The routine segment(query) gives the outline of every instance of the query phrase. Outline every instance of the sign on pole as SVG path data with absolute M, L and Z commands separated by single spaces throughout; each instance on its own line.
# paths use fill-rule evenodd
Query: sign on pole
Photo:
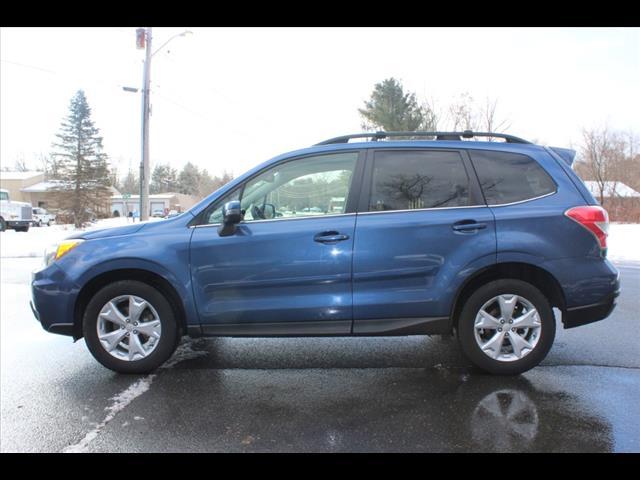
M 136 48 L 140 50 L 145 48 L 146 33 L 144 28 L 138 28 L 136 31 Z

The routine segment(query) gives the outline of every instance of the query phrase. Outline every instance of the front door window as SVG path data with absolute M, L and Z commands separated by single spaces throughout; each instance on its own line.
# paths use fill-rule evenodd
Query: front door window
M 227 201 L 240 200 L 245 222 L 264 220 L 309 217 L 343 214 L 346 210 L 346 204 L 350 189 L 353 174 L 358 156 L 358 152 L 345 152 L 304 158 L 280 164 L 249 180 L 245 185 L 231 192 L 215 203 L 205 218 L 210 225 L 222 222 L 222 207 Z

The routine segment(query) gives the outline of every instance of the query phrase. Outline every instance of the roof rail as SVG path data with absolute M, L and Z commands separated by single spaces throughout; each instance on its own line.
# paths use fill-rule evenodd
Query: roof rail
M 437 132 L 415 131 L 404 131 L 386 132 L 382 131 L 347 135 L 337 137 L 326 140 L 316 144 L 314 146 L 344 143 L 348 143 L 350 139 L 361 138 L 371 138 L 373 142 L 390 137 L 436 137 L 436 140 L 461 140 L 462 138 L 487 137 L 504 138 L 507 143 L 512 143 L 529 144 L 530 142 L 521 138 L 506 134 L 491 132 L 475 132 L 468 130 L 461 132 Z

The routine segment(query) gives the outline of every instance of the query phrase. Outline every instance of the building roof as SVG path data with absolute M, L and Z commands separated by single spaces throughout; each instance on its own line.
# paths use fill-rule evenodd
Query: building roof
M 50 190 L 54 188 L 59 183 L 55 181 L 43 181 L 20 189 L 21 192 L 30 193 L 36 193 L 45 192 Z
M 35 177 L 45 173 L 41 171 L 25 171 L 21 172 L 15 171 L 0 171 L 0 179 L 5 180 L 23 180 Z
M 174 193 L 165 193 L 161 194 L 150 194 L 148 199 L 170 199 L 176 196 Z M 119 201 L 124 199 L 129 201 L 135 200 L 139 200 L 140 195 L 129 195 L 126 199 L 120 194 L 116 195 L 112 195 L 112 200 L 116 200 Z
M 618 197 L 622 197 L 626 198 L 633 197 L 635 198 L 640 197 L 640 193 L 627 185 L 621 182 L 608 181 L 604 183 L 604 198 Z M 599 196 L 600 193 L 599 189 L 598 182 L 594 181 L 584 181 L 585 185 L 594 196 Z
M 30 193 L 40 193 L 49 191 L 55 188 L 60 182 L 55 180 L 50 180 L 37 183 L 20 189 L 21 192 Z M 120 192 L 112 186 L 109 188 L 112 195 L 120 195 Z

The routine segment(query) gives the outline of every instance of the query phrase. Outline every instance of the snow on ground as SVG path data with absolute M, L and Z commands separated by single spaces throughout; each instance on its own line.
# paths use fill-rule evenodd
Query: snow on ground
M 77 232 L 72 225 L 54 225 L 50 227 L 33 227 L 27 232 L 17 232 L 10 230 L 0 233 L 0 258 L 42 257 L 46 247 L 61 240 Z M 631 224 L 611 223 L 608 241 L 608 258 L 616 262 L 635 261 L 640 262 L 640 224 Z M 100 220 L 90 227 L 84 229 L 84 231 L 130 224 L 129 218 L 123 217 Z M 156 221 L 161 219 L 153 219 L 149 221 Z
M 608 246 L 608 258 L 615 262 L 634 261 L 640 261 L 640 224 L 632 224 L 610 223 L 609 236 L 607 240 Z
M 80 231 L 88 231 L 131 224 L 131 220 L 125 217 L 118 217 L 99 220 L 89 227 L 81 229 L 75 229 L 73 225 L 53 225 L 50 227 L 31 227 L 28 232 L 17 232 L 13 230 L 8 230 L 0 233 L 0 258 L 43 257 L 44 251 L 48 246 L 56 243 Z M 153 218 L 148 221 L 157 221 L 162 219 Z

